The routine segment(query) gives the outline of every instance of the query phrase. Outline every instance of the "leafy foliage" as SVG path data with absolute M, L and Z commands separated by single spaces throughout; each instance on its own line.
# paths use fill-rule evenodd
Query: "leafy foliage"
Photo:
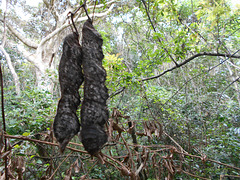
M 18 97 L 9 93 L 5 95 L 6 107 L 6 119 L 8 123 L 8 133 L 13 135 L 17 135 L 19 134 L 24 135 L 27 131 L 29 134 L 33 134 L 45 131 L 51 127 L 51 123 L 55 114 L 56 104 L 53 100 L 52 95 L 48 92 L 41 91 L 36 89 L 28 89 L 23 91 L 21 97 Z
M 12 47 L 20 43 L 17 37 L 7 34 L 9 41 L 6 46 L 20 79 L 22 92 L 20 96 L 16 96 L 13 79 L 4 58 L 3 54 L 0 54 L 4 71 L 4 97 L 8 135 L 22 135 L 20 140 L 11 139 L 9 143 L 14 145 L 8 156 L 12 163 L 11 170 L 15 177 L 23 177 L 27 179 L 49 178 L 53 174 L 55 179 L 77 179 L 82 178 L 117 179 L 129 176 L 134 179 L 138 168 L 145 167 L 139 170 L 139 178 L 144 179 L 201 179 L 205 178 L 214 179 L 225 176 L 233 179 L 240 176 L 240 129 L 239 60 L 240 16 L 239 5 L 233 6 L 230 1 L 218 0 L 187 0 L 181 1 L 163 0 L 139 1 L 117 1 L 113 10 L 106 18 L 94 18 L 94 24 L 101 33 L 104 41 L 103 49 L 105 57 L 103 65 L 107 72 L 107 85 L 110 95 L 108 106 L 112 114 L 108 122 L 109 144 L 102 149 L 104 165 L 84 152 L 76 137 L 69 146 L 75 149 L 68 149 L 64 155 L 59 154 L 52 135 L 51 125 L 55 112 L 59 95 L 57 73 L 58 55 L 53 60 L 52 67 L 45 72 L 51 81 L 52 93 L 34 86 L 38 78 L 35 74 L 35 66 L 26 62 L 24 57 Z M 52 10 L 63 12 L 68 5 L 75 7 L 72 2 L 58 1 L 53 8 L 48 8 L 46 4 L 41 4 L 33 10 L 24 5 L 23 1 L 12 1 L 8 17 L 11 23 L 19 24 L 19 31 L 23 31 L 25 35 L 38 43 L 54 29 L 51 23 L 56 17 Z M 226 56 L 200 56 L 179 67 L 179 64 L 199 53 L 208 52 L 219 54 L 225 54 Z M 24 8 L 24 12 L 29 13 L 29 21 L 21 20 L 14 8 L 17 5 Z M 110 3 L 106 1 L 100 1 L 94 13 L 99 13 L 108 8 Z M 19 163 L 25 167 L 25 171 L 16 171 Z M 230 53 L 236 57 L 227 58 Z M 93 12 L 90 5 L 89 11 Z M 29 48 L 29 52 L 34 51 Z

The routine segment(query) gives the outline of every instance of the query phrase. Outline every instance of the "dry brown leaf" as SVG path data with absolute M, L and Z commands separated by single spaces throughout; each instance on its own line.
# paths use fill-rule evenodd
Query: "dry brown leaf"
M 131 174 L 131 172 L 124 166 L 123 165 L 120 169 L 122 175 L 125 176 L 130 176 Z
M 14 175 L 13 177 L 13 173 L 12 173 L 10 168 L 8 168 L 8 177 L 11 179 L 15 179 L 13 180 L 17 179 L 19 178 L 16 178 Z M 6 180 L 5 179 L 5 172 L 0 178 L 0 180 Z M 2 178 L 3 178 L 4 179 L 2 179 Z
M 23 174 L 25 171 L 25 164 L 24 160 L 22 156 L 19 156 L 19 158 L 18 156 L 15 164 L 16 168 L 17 175 L 18 173 L 18 178 L 19 180 L 23 179 Z
M 80 180 L 85 180 L 87 176 L 88 175 L 82 175 L 80 178 Z
M 154 134 L 155 129 L 154 122 L 150 121 L 148 123 L 148 127 L 152 135 L 153 132 Z
M 80 171 L 79 163 L 78 162 L 78 158 L 75 162 L 73 168 L 74 166 L 74 171 L 75 173 L 79 173 Z
M 144 131 L 147 137 L 148 136 L 151 140 L 152 138 L 151 130 L 150 130 L 147 122 L 145 122 L 143 123 L 144 127 Z
M 201 158 L 202 162 L 205 163 L 207 161 L 207 157 L 205 153 Z
M 124 163 L 127 163 L 129 159 L 129 155 L 128 155 L 123 159 L 124 160 L 120 162 Z
M 170 173 L 171 173 L 171 169 L 167 160 L 164 159 L 163 161 L 163 165 L 167 168 Z
M 121 133 L 122 132 L 125 130 L 119 126 L 119 125 L 114 122 L 113 123 L 113 130 L 119 131 L 118 132 L 120 135 Z
M 143 148 L 141 155 L 141 157 L 145 154 L 146 148 Z
M 152 140 L 153 137 L 152 136 L 151 130 L 149 129 L 147 129 L 146 132 L 147 136 Z
M 111 139 L 113 135 L 113 120 L 111 117 L 109 120 L 108 132 Z
M 146 150 L 143 157 L 146 161 L 147 160 L 149 156 L 149 152 L 150 154 L 149 150 Z
M 104 156 L 103 156 L 101 152 L 96 153 L 95 155 L 98 159 L 101 164 L 105 164 Z
M 134 122 L 128 121 L 128 123 L 131 123 L 131 128 L 130 126 L 128 130 L 126 131 L 131 134 L 133 129 L 134 129 L 135 125 L 135 123 Z
M 0 180 L 5 180 L 5 173 L 4 173 L 0 176 Z
M 157 166 L 156 165 L 156 161 L 155 156 L 156 158 L 156 153 L 155 151 L 151 157 L 151 159 L 153 167 Z
M 163 133 L 163 128 L 161 123 L 157 122 L 156 122 L 158 125 L 159 135 L 161 136 Z
M 145 135 L 147 134 L 143 133 L 136 132 L 136 135 L 141 136 L 147 136 Z
M 66 177 L 65 175 L 64 180 L 71 180 L 72 178 L 71 179 L 72 172 L 72 168 L 73 168 L 71 164 L 70 168 L 66 171 Z
M 116 109 L 118 108 L 114 108 L 112 113 L 112 117 L 116 119 L 117 125 L 118 123 L 118 117 L 122 117 L 122 115 L 120 111 L 118 110 Z

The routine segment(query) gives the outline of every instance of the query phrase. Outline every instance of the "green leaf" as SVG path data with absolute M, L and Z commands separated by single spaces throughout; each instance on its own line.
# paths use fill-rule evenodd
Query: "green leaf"
M 25 132 L 21 135 L 25 136 L 29 136 L 30 134 L 30 132 Z

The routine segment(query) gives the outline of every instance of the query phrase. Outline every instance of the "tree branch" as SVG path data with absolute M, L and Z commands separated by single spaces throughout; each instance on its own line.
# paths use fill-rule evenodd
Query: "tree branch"
M 0 49 L 3 53 L 6 59 L 8 66 L 13 77 L 16 90 L 16 94 L 19 95 L 20 95 L 21 91 L 20 90 L 20 83 L 19 78 L 14 68 L 10 57 L 8 53 L 7 53 L 2 45 L 0 45 Z
M 113 0 L 105 3 L 107 4 L 106 5 L 111 5 L 111 4 L 115 3 L 115 0 Z M 101 5 L 96 5 L 96 8 L 104 7 L 105 6 L 105 4 L 99 4 Z M 94 6 L 87 6 L 88 9 L 94 8 Z
M 71 25 L 68 23 L 66 23 L 64 24 L 59 28 L 55 30 L 43 39 L 42 40 L 40 44 L 39 43 L 39 47 L 43 46 L 46 42 L 54 36 L 56 35 L 64 29 L 68 27 L 69 26 Z M 113 8 L 115 4 L 112 4 L 109 9 L 105 12 L 101 13 L 95 13 L 95 15 L 93 16 L 97 17 L 101 17 L 105 16 L 111 11 L 112 11 Z M 82 17 L 76 20 L 78 21 L 75 22 L 79 22 L 87 20 L 88 18 L 89 17 L 85 16 L 83 17 Z M 92 14 L 88 15 L 91 16 L 92 16 Z
M 195 175 L 183 170 L 181 170 L 182 172 L 183 173 L 196 178 L 206 180 L 210 180 L 210 179 L 202 177 Z
M 157 32 L 155 27 L 153 23 L 149 14 L 149 13 L 145 0 L 142 0 L 144 6 L 149 20 L 154 31 L 155 32 Z M 176 66 L 179 66 L 177 62 L 176 61 L 169 52 L 166 48 L 163 48 L 163 49 L 174 63 L 175 63 Z M 158 38 L 159 43 L 161 43 L 161 45 L 163 40 L 162 39 L 158 37 L 157 40 Z
M 51 0 L 48 4 L 48 1 L 47 0 L 43 0 L 44 4 L 46 5 L 47 9 L 49 9 L 52 14 L 54 17 L 56 21 L 56 23 L 59 19 L 59 15 L 56 11 L 54 7 L 54 0 Z
M 117 91 L 111 94 L 110 97 L 111 98 L 119 94 L 125 90 L 126 88 L 127 87 L 123 87 L 121 88 Z
M 24 47 L 20 46 L 18 46 L 18 50 L 20 54 L 21 52 L 26 59 L 27 60 L 36 66 L 37 66 L 35 62 L 36 57 L 35 56 L 33 53 L 31 53 L 24 49 Z
M 220 95 L 219 100 L 219 102 L 224 92 L 233 84 L 238 81 L 239 81 L 240 77 L 240 76 L 234 80 L 224 89 Z
M 22 42 L 27 46 L 31 48 L 37 49 L 38 48 L 38 44 L 26 38 L 20 33 L 11 26 L 12 25 L 6 24 L 9 30 Z
M 192 60 L 198 57 L 203 56 L 218 56 L 232 58 L 240 58 L 240 56 L 227 54 L 218 53 L 214 53 L 202 52 L 203 53 L 199 53 L 192 56 L 181 63 L 171 68 L 166 70 L 160 74 L 155 76 L 144 78 L 138 81 L 142 82 L 140 81 L 145 81 L 155 79 L 160 77 L 169 72 L 173 71 L 173 70 L 178 68 L 186 64 Z M 236 54 L 235 52 L 234 54 Z
M 59 144 L 46 141 L 39 140 L 35 139 L 32 139 L 28 137 L 24 136 L 17 136 L 5 134 L 4 136 L 7 138 L 14 139 L 18 139 L 26 141 L 38 143 L 45 144 L 53 146 L 59 146 Z M 73 151 L 83 153 L 87 153 L 87 151 L 85 151 L 74 148 L 67 146 L 66 148 Z M 0 133 L 0 137 L 2 134 L 3 133 Z
M 228 60 L 230 57 L 227 57 L 227 58 L 216 65 L 212 67 L 206 71 L 204 71 L 187 80 L 173 95 L 162 105 L 166 105 L 177 93 L 191 81 L 196 78 L 203 74 L 207 73 L 219 66 Z M 238 53 L 240 50 L 240 49 L 238 50 L 234 53 L 233 53 L 231 57 Z
M 37 49 L 38 47 L 42 46 L 50 39 L 54 36 L 56 35 L 64 29 L 71 25 L 67 24 L 69 23 L 65 23 L 59 28 L 55 30 L 47 36 L 44 38 L 42 40 L 39 45 L 36 43 L 26 38 L 20 33 L 11 26 L 12 25 L 7 24 L 8 29 L 22 42 L 26 45 L 31 48 Z M 95 13 L 94 16 L 97 17 L 103 17 L 107 15 L 113 8 L 115 4 L 112 4 L 115 1 L 111 1 L 107 4 L 111 4 L 111 6 L 109 8 L 106 12 L 100 13 Z M 77 19 L 77 22 L 79 22 L 89 19 L 86 17 L 82 17 Z M 4 21 L 2 20 L 1 20 L 2 22 Z

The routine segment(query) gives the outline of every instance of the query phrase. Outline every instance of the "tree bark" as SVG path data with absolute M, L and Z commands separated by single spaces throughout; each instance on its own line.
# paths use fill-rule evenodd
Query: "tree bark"
M 83 82 L 83 77 L 81 65 L 82 63 L 82 49 L 80 45 L 78 40 L 78 36 L 75 32 L 65 37 L 63 48 L 63 52 L 59 66 L 59 79 L 61 91 L 61 98 L 58 104 L 57 113 L 53 123 L 54 132 L 55 136 L 58 141 L 60 145 L 60 151 L 63 152 L 69 141 L 78 133 L 80 129 L 80 125 L 79 120 L 76 114 L 76 112 L 80 103 L 80 98 L 78 90 L 80 86 Z
M 80 136 L 84 147 L 91 155 L 95 155 L 100 151 L 102 147 L 107 141 L 107 135 L 104 129 L 104 126 L 107 121 L 109 117 L 109 113 L 107 107 L 106 102 L 109 96 L 108 94 L 108 90 L 105 85 L 106 76 L 106 72 L 102 65 L 102 61 L 104 57 L 102 50 L 103 39 L 93 26 L 91 20 L 87 20 L 83 25 L 82 36 L 83 65 L 84 77 L 84 99 L 82 104 L 81 113 L 81 124 L 82 128 Z

